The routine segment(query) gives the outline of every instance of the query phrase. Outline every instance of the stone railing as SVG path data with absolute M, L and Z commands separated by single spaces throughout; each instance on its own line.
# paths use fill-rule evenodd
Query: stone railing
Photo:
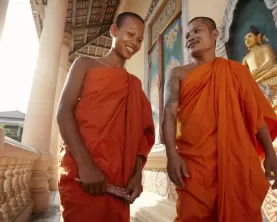
M 12 221 L 21 222 L 28 222 L 33 210 L 33 202 L 31 192 L 32 172 L 35 161 L 39 158 L 40 154 L 37 150 L 24 146 L 20 143 L 4 136 L 4 133 L 2 129 L 0 129 L 0 202 L 0 222 L 8 222 Z
M 166 157 L 164 145 L 156 146 L 150 154 L 146 165 L 143 174 L 143 182 L 144 192 L 138 200 L 134 205 L 133 210 L 135 214 L 136 221 L 151 222 L 151 221 L 168 222 L 172 222 L 176 214 L 175 203 L 177 199 L 177 194 L 175 190 L 175 186 L 173 184 L 169 179 L 167 174 L 166 167 L 167 160 Z M 270 189 L 265 199 L 262 209 L 264 222 L 277 222 L 277 192 Z M 151 201 L 151 206 L 148 205 Z

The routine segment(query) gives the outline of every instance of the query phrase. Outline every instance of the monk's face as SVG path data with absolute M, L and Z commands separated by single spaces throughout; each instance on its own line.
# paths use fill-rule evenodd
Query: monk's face
M 111 28 L 111 34 L 113 38 L 113 46 L 112 46 L 115 50 L 121 57 L 125 59 L 129 59 L 140 50 L 143 39 L 144 31 L 144 24 L 138 18 L 130 16 L 130 17 L 125 18 L 123 22 L 120 27 L 118 27 L 114 24 Z
M 210 50 L 215 50 L 216 42 L 217 36 L 218 38 L 218 34 L 217 30 L 213 30 L 206 24 L 200 19 L 191 22 L 188 26 L 188 31 L 186 34 L 186 46 L 190 53 L 192 57 L 196 57 Z
M 250 49 L 251 48 L 257 45 L 258 44 L 257 37 L 252 33 L 248 33 L 245 37 L 245 43 L 246 47 Z

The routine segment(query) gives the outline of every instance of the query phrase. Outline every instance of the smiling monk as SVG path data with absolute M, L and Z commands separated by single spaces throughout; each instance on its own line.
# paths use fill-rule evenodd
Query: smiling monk
M 246 67 L 236 62 L 220 58 L 216 58 L 215 54 L 216 40 L 218 36 L 215 23 L 212 19 L 204 17 L 198 17 L 189 22 L 186 37 L 186 45 L 193 60 L 191 64 L 173 69 L 165 84 L 164 103 L 163 134 L 167 151 L 168 163 L 167 168 L 169 177 L 177 186 L 178 197 L 176 222 L 262 222 L 261 207 L 270 185 L 261 167 L 259 156 L 265 156 L 264 165 L 267 177 L 273 171 L 275 175 L 275 181 L 272 188 L 277 189 L 277 159 L 271 141 L 277 137 L 277 118 L 274 112 Z
M 57 119 L 61 134 L 65 143 L 61 153 L 60 177 L 59 182 L 59 190 L 62 209 L 62 217 L 65 222 L 130 222 L 129 205 L 134 202 L 141 192 L 142 169 L 147 159 L 148 154 L 154 142 L 154 129 L 151 106 L 144 93 L 139 79 L 127 72 L 124 68 L 124 63 L 140 50 L 143 39 L 144 29 L 144 20 L 136 14 L 129 12 L 120 13 L 110 30 L 113 41 L 111 50 L 105 57 L 98 59 L 78 58 L 71 67 L 68 79 L 62 94 L 58 109 Z

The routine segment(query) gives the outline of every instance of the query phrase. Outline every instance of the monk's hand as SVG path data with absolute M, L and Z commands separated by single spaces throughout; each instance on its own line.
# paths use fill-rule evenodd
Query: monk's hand
M 184 188 L 185 184 L 184 183 L 184 177 L 189 177 L 189 176 L 186 165 L 184 161 L 179 155 L 179 154 L 175 151 L 168 155 L 167 169 L 168 175 L 171 181 L 176 185 L 182 188 Z
M 275 151 L 272 149 L 273 150 L 269 152 L 271 153 L 266 153 L 264 163 L 264 167 L 266 176 L 268 179 L 272 179 L 272 175 L 271 172 L 275 173 L 274 174 L 274 180 L 275 180 L 271 188 L 273 189 L 277 189 L 277 159 Z
M 141 171 L 137 171 L 130 180 L 127 187 L 126 188 L 127 193 L 129 194 L 128 198 L 124 198 L 131 204 L 134 203 L 135 200 L 140 196 L 141 192 L 142 173 Z
M 105 176 L 103 172 L 91 161 L 89 161 L 82 163 L 78 164 L 79 179 L 82 187 L 83 191 L 90 194 L 91 195 L 101 195 L 105 193 L 107 188 L 107 185 L 105 180 Z
M 127 192 L 125 188 L 117 187 L 113 185 L 107 185 L 107 192 L 115 196 L 123 199 L 126 200 L 130 198 L 130 196 Z

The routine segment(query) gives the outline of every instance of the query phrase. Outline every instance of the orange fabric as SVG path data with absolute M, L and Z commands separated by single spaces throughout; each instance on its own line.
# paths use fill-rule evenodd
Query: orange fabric
M 125 69 L 121 68 L 111 68 L 97 67 L 88 71 L 82 91 L 80 100 L 76 108 L 75 115 L 79 130 L 86 147 L 95 163 L 102 169 L 106 176 L 108 183 L 121 187 L 125 187 L 132 175 L 137 155 L 143 155 L 146 161 L 149 152 L 154 143 L 154 127 L 152 117 L 151 106 L 142 90 L 140 81 L 135 77 L 127 73 Z M 66 145 L 61 152 L 61 159 L 59 185 L 59 189 L 62 208 L 62 215 L 65 222 L 88 222 L 92 221 L 97 222 L 111 221 L 116 222 L 126 222 L 130 220 L 129 211 L 129 205 L 109 194 L 101 196 L 91 196 L 83 192 L 79 184 L 73 180 L 78 174 L 76 162 L 70 153 Z
M 178 215 L 175 222 L 261 222 L 261 206 L 269 187 L 269 183 L 265 177 L 257 152 L 261 155 L 263 150 L 257 145 L 255 134 L 264 124 L 264 118 L 268 125 L 273 140 L 277 134 L 277 119 L 274 112 L 254 80 L 247 68 L 238 63 L 220 58 L 216 58 L 212 63 L 202 65 L 191 72 L 186 76 L 181 85 L 178 117 L 179 133 L 176 140 L 179 153 L 186 163 L 191 178 L 185 179 L 186 188 L 177 190 L 179 197 L 177 203 L 177 211 Z

